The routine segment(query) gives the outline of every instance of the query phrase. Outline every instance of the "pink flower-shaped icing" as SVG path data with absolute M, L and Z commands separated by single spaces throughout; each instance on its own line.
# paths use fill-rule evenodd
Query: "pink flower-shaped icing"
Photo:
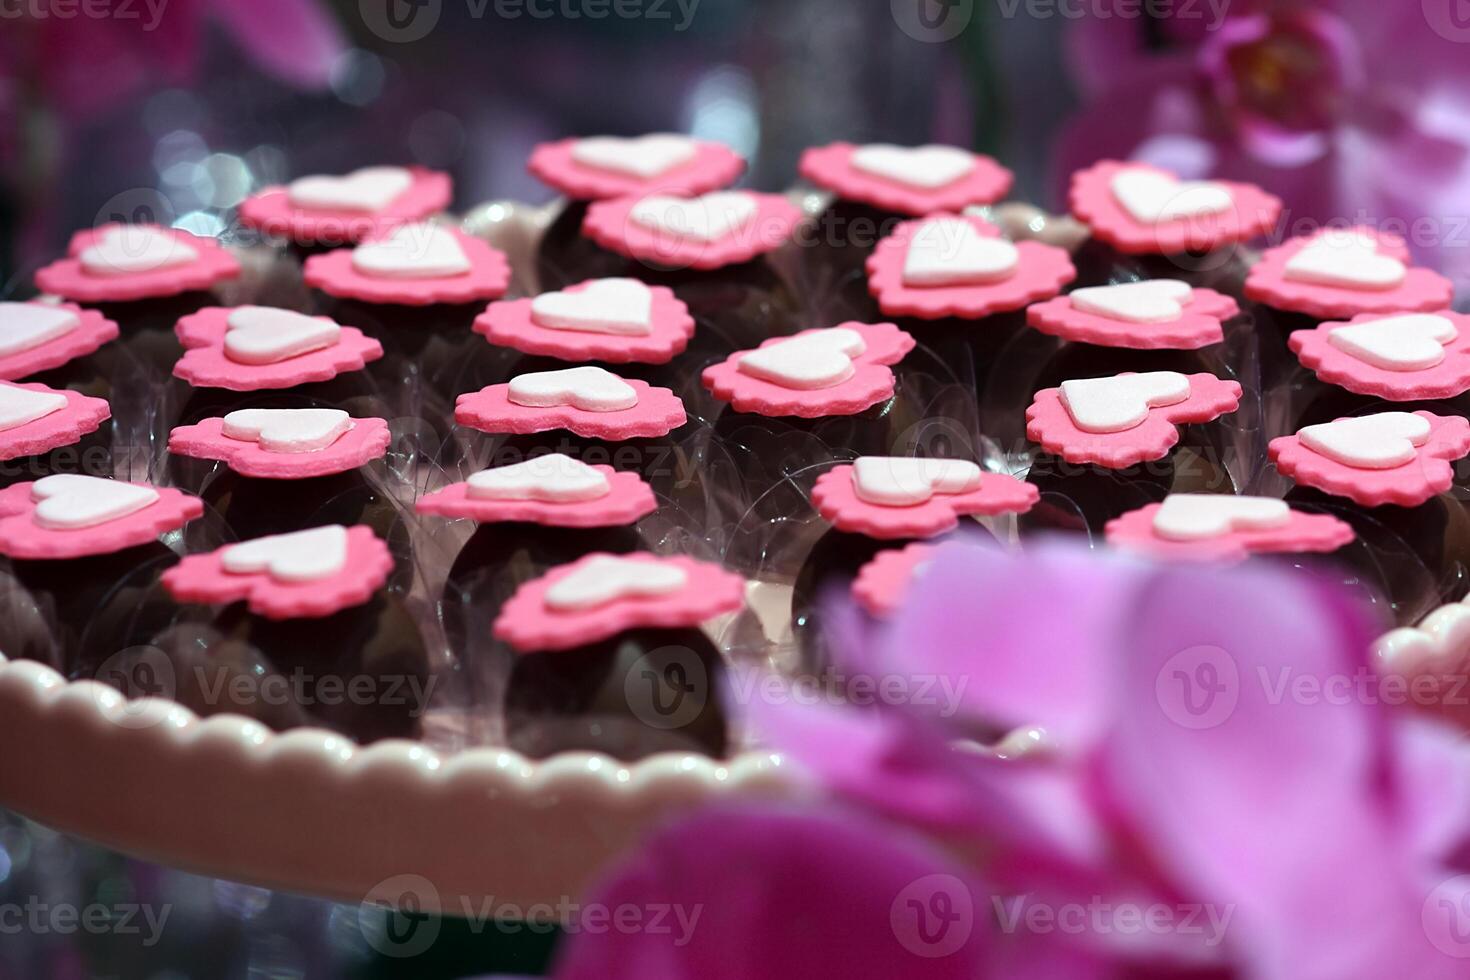
M 42 526 L 32 519 L 36 504 L 31 495 L 32 482 L 22 482 L 0 490 L 0 554 L 19 559 L 62 559 L 107 554 L 153 541 L 162 533 L 176 529 L 203 514 L 202 500 L 173 488 L 155 487 L 158 497 L 153 503 L 121 518 L 79 529 L 55 529 Z
M 1286 525 L 1262 530 L 1233 531 L 1210 538 L 1185 541 L 1172 540 L 1159 536 L 1154 529 L 1154 517 L 1162 505 L 1155 503 L 1124 514 L 1108 522 L 1105 528 L 1105 538 L 1113 546 L 1140 552 L 1158 559 L 1230 562 L 1242 560 L 1252 554 L 1315 552 L 1332 552 L 1351 542 L 1356 536 L 1350 525 L 1331 515 L 1306 513 L 1292 509 Z
M 173 374 L 195 387 L 216 387 L 237 391 L 288 388 L 305 383 L 327 381 L 341 374 L 362 369 L 367 363 L 383 356 L 382 345 L 354 327 L 342 326 L 338 342 L 331 346 L 269 364 L 243 364 L 230 359 L 223 350 L 228 319 L 234 308 L 208 307 L 181 318 L 176 325 L 175 332 L 186 351 L 173 368 Z
M 177 427 L 170 432 L 168 451 L 178 455 L 223 461 L 234 471 L 246 477 L 269 479 L 299 479 L 336 474 L 354 469 L 383 456 L 391 440 L 387 422 L 380 418 L 352 418 L 352 428 L 324 449 L 307 452 L 278 452 L 265 449 L 257 442 L 232 438 L 222 433 L 224 418 L 210 416 L 197 424 Z
M 1104 161 L 1073 174 L 1070 191 L 1070 207 L 1073 215 L 1089 226 L 1094 237 L 1127 254 L 1176 254 L 1188 251 L 1206 251 L 1225 245 L 1248 241 L 1266 233 L 1275 226 L 1283 208 L 1281 200 L 1251 184 L 1210 180 L 1228 190 L 1233 206 L 1215 213 L 1151 223 L 1141 222 L 1117 201 L 1112 184 L 1114 177 L 1122 171 L 1135 169 L 1170 176 L 1166 170 L 1141 163 Z
M 455 483 L 418 499 L 414 508 L 420 513 L 452 518 L 467 518 L 480 523 L 505 522 L 526 522 L 549 526 L 580 528 L 623 526 L 633 523 L 657 509 L 658 504 L 651 488 L 636 472 L 616 471 L 610 466 L 599 465 L 592 467 L 604 474 L 609 483 L 609 493 L 595 500 L 559 502 L 524 499 L 487 499 L 468 496 L 468 483 Z
M 638 402 L 633 408 L 606 412 L 590 411 L 567 405 L 552 407 L 527 407 L 509 401 L 509 383 L 494 384 L 473 393 L 460 394 L 456 401 L 455 419 L 459 424 L 490 433 L 528 434 L 563 428 L 579 436 L 613 441 L 661 436 L 685 424 L 687 418 L 682 401 L 670 389 L 651 386 L 642 380 L 624 379 L 636 391 Z
M 661 557 L 645 553 L 616 556 L 596 553 L 551 570 L 543 576 L 522 585 L 502 609 L 493 626 L 494 635 L 522 653 L 568 649 L 600 641 L 632 629 L 652 628 L 675 629 L 695 626 L 711 618 L 740 609 L 744 603 L 745 581 L 717 565 L 683 556 Z M 566 611 L 548 609 L 544 599 L 548 589 L 589 562 L 606 557 L 629 558 L 677 566 L 685 571 L 688 580 L 676 593 L 661 596 L 621 598 L 589 609 Z
M 745 169 L 746 163 L 737 153 L 723 144 L 698 140 L 693 158 L 650 179 L 586 165 L 573 159 L 573 150 L 579 139 L 571 138 L 536 146 L 526 166 L 533 175 L 566 196 L 576 199 L 602 199 L 657 192 L 688 195 L 696 195 L 723 188 L 734 182 Z
M 282 186 L 267 188 L 240 203 L 238 212 L 241 223 L 272 237 L 284 237 L 304 244 L 334 246 L 354 243 L 399 224 L 422 219 L 445 209 L 452 198 L 452 181 L 448 174 L 417 167 L 409 167 L 412 185 L 385 207 L 375 212 L 297 208 L 290 202 L 287 189 Z
M 1427 441 L 1416 449 L 1414 460 L 1388 469 L 1366 469 L 1346 465 L 1304 445 L 1299 435 L 1279 437 L 1269 443 L 1269 454 L 1280 473 L 1300 484 L 1348 498 L 1361 505 L 1370 507 L 1390 504 L 1407 507 L 1416 506 L 1449 489 L 1453 482 L 1452 461 L 1470 454 L 1470 421 L 1460 417 L 1445 417 L 1422 411 L 1413 413 L 1428 421 L 1431 427 Z
M 1209 289 L 1193 288 L 1189 303 L 1182 304 L 1183 314 L 1173 321 L 1140 323 L 1117 319 L 1077 309 L 1068 295 L 1027 307 L 1027 323 L 1038 331 L 1066 340 L 1108 347 L 1135 349 L 1167 349 L 1190 350 L 1211 345 L 1223 341 L 1223 323 L 1241 313 L 1234 298 Z
M 81 437 L 98 429 L 102 422 L 110 418 L 110 406 L 105 399 L 86 396 L 77 391 L 67 389 L 57 390 L 40 383 L 20 384 L 0 383 L 0 387 L 8 387 L 64 396 L 67 405 L 53 413 L 4 431 L 0 431 L 0 461 L 41 454 L 56 448 L 77 442 Z
M 483 240 L 449 226 L 442 227 L 456 239 L 471 267 L 468 271 L 452 276 L 421 278 L 376 277 L 360 273 L 353 265 L 353 247 L 347 247 L 307 257 L 302 275 L 306 284 L 335 297 L 354 299 L 372 303 L 423 306 L 435 304 L 460 304 L 496 298 L 504 294 L 510 283 L 511 271 L 506 256 Z M 367 237 L 366 242 L 377 240 L 382 234 Z
M 853 599 L 867 612 L 877 618 L 888 618 L 900 608 L 907 596 L 918 568 L 933 557 L 937 550 L 936 546 L 923 543 L 913 543 L 901 549 L 884 550 L 860 569 L 851 587 Z
M 1008 278 L 992 283 L 950 286 L 911 286 L 904 283 L 904 268 L 912 239 L 929 220 L 955 217 L 942 214 L 899 224 L 890 235 L 879 242 L 866 264 L 870 293 L 876 297 L 881 310 L 887 315 L 934 319 L 948 317 L 977 318 L 1021 308 L 1033 302 L 1054 297 L 1076 277 L 1076 271 L 1066 250 L 1031 240 L 1014 243 L 1019 255 L 1019 266 Z M 1000 229 L 974 214 L 961 216 L 986 237 L 1001 237 Z
M 703 383 L 718 399 L 728 402 L 737 411 L 770 416 L 794 416 L 812 418 L 857 414 L 890 398 L 895 390 L 895 379 L 890 366 L 899 362 L 915 345 L 914 337 L 891 323 L 867 324 L 850 321 L 837 326 L 861 334 L 866 346 L 864 352 L 852 358 L 854 373 L 849 379 L 831 387 L 807 390 L 796 390 L 746 374 L 739 369 L 740 359 L 751 351 L 737 351 L 722 362 L 705 369 L 702 376 Z M 788 336 L 771 338 L 761 342 L 759 350 L 793 339 Z M 792 336 L 803 336 L 819 331 L 807 330 Z
M 119 336 L 119 326 L 95 310 L 85 309 L 70 303 L 61 303 L 55 307 L 67 310 L 78 316 L 79 324 L 62 335 L 38 345 L 0 358 L 0 380 L 14 380 L 61 366 L 76 358 L 90 354 Z M 52 304 L 35 304 L 48 308 L 52 308 Z
M 644 198 L 640 196 L 627 196 L 597 202 L 589 206 L 582 232 L 603 247 L 619 254 L 670 268 L 709 270 L 747 261 L 778 248 L 788 241 L 802 217 L 800 210 L 780 195 L 741 191 L 755 200 L 756 208 L 750 219 L 713 241 L 649 228 L 633 220 L 629 214 Z
M 1359 324 L 1401 315 L 1400 313 L 1358 315 L 1348 322 L 1325 322 L 1312 329 L 1292 332 L 1288 339 L 1288 345 L 1304 367 L 1314 372 L 1320 380 L 1352 392 L 1393 401 L 1408 401 L 1452 398 L 1470 390 L 1470 316 L 1445 309 L 1434 309 L 1432 314 L 1453 322 L 1457 336 L 1444 345 L 1444 358 L 1438 365 L 1414 371 L 1388 370 L 1366 362 L 1331 344 L 1327 339 L 1333 330 L 1351 324 Z
M 906 506 L 894 506 L 869 503 L 858 497 L 853 484 L 853 465 L 840 465 L 823 474 L 815 483 L 812 494 L 812 503 L 822 517 L 840 531 L 861 534 L 878 539 L 931 538 L 954 529 L 963 515 L 991 515 L 1027 512 L 1039 499 L 1039 491 L 1035 486 L 1005 474 L 986 472 L 982 474 L 979 487 L 963 493 L 936 493 L 923 503 Z
M 1360 289 L 1298 281 L 1286 277 L 1287 262 L 1322 235 L 1354 234 L 1375 240 L 1377 253 L 1409 264 L 1410 252 L 1402 238 L 1364 226 L 1350 230 L 1330 229 L 1292 239 L 1265 251 L 1248 274 L 1244 289 L 1248 298 L 1281 310 L 1297 312 L 1321 318 L 1345 318 L 1367 313 L 1422 312 L 1439 310 L 1450 306 L 1455 287 L 1449 279 L 1430 269 L 1409 267 L 1402 282 L 1391 289 Z
M 1062 399 L 1060 387 L 1040 390 L 1027 410 L 1027 436 L 1048 451 L 1074 464 L 1092 464 L 1117 469 L 1164 457 L 1179 440 L 1178 425 L 1208 422 L 1238 409 L 1242 390 L 1237 382 L 1220 379 L 1209 373 L 1189 374 L 1190 396 L 1182 402 L 1150 408 L 1146 419 L 1139 425 L 1122 431 L 1106 433 L 1087 432 L 1077 426 Z
M 548 328 L 537 324 L 532 317 L 532 298 L 495 302 L 474 320 L 473 329 L 492 343 L 530 354 L 572 361 L 594 360 L 610 363 L 666 363 L 685 349 L 695 330 L 695 321 L 685 304 L 666 286 L 651 286 L 650 334 L 642 335 L 621 335 L 592 331 Z M 581 293 L 597 281 L 592 280 L 564 288 L 563 293 Z
M 346 561 L 341 571 L 323 579 L 301 582 L 278 581 L 269 571 L 238 573 L 225 570 L 222 557 L 230 544 L 207 554 L 189 555 L 162 575 L 162 584 L 178 602 L 218 604 L 247 600 L 250 611 L 271 620 L 323 617 L 366 602 L 384 585 L 395 566 L 387 545 L 366 525 L 348 527 Z
M 129 274 L 95 275 L 84 270 L 80 254 L 98 242 L 112 230 L 121 227 L 116 223 L 74 233 L 70 241 L 67 258 L 57 260 L 37 271 L 34 277 L 38 290 L 85 303 L 135 300 L 173 295 L 194 290 L 208 289 L 218 282 L 237 277 L 241 271 L 238 261 L 212 238 L 200 237 L 179 229 L 145 226 L 158 233 L 170 237 L 194 250 L 198 256 L 192 261 Z
M 930 189 L 902 183 L 863 171 L 852 166 L 851 157 L 860 147 L 849 143 L 839 142 L 825 146 L 809 148 L 802 155 L 799 166 L 801 176 L 821 187 L 832 191 L 842 198 L 865 203 L 891 211 L 917 216 L 946 211 L 958 211 L 968 206 L 989 204 L 1004 198 L 1013 184 L 1014 174 L 994 160 L 981 154 L 972 154 L 975 166 L 969 173 L 945 185 Z

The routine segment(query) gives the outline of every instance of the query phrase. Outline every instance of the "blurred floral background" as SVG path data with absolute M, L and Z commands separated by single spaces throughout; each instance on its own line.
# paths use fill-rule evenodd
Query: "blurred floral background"
M 254 189 L 305 173 L 339 171 L 370 162 L 415 162 L 453 172 L 460 208 L 491 198 L 544 199 L 547 192 L 523 171 L 531 146 L 558 135 L 676 130 L 727 142 L 752 160 L 748 183 L 770 189 L 790 184 L 801 148 L 835 139 L 957 143 L 991 152 L 1018 173 L 1017 195 L 1055 208 L 1067 174 L 1102 156 L 1146 158 L 1192 176 L 1224 176 L 1263 183 L 1288 203 L 1283 237 L 1317 221 L 1350 220 L 1402 232 L 1421 260 L 1470 285 L 1470 6 L 1459 0 L 552 0 L 12 0 L 0 5 L 0 272 L 7 295 L 28 295 L 33 270 L 56 255 L 73 229 L 138 212 L 206 234 L 233 235 L 232 208 Z M 374 976 L 409 968 L 374 954 L 371 919 L 358 909 L 185 875 L 97 850 L 12 817 L 0 818 L 0 902 L 141 903 L 170 908 L 178 925 L 149 947 L 135 935 L 0 934 L 0 978 Z M 544 966 L 550 936 L 464 936 L 399 976 L 452 976 L 480 969 L 530 973 Z

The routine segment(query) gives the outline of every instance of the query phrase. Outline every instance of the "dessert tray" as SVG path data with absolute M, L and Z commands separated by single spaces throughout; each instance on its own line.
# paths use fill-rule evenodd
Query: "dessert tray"
M 1298 563 L 1348 583 L 1383 611 L 1385 670 L 1433 674 L 1459 654 L 1470 527 L 1461 500 L 1470 324 L 1451 311 L 1447 280 L 1413 266 L 1401 243 L 1366 229 L 1332 229 L 1272 242 L 1281 202 L 1248 185 L 1183 181 L 1140 164 L 1105 163 L 1076 175 L 1068 218 L 1005 202 L 1011 176 L 994 161 L 950 148 L 822 147 L 803 159 L 804 187 L 782 194 L 726 190 L 744 165 L 724 147 L 664 136 L 563 141 L 538 149 L 531 171 L 569 197 L 546 207 L 487 202 L 451 220 L 448 177 L 413 168 L 375 168 L 268 189 L 245 202 L 225 244 L 174 229 L 106 226 L 78 233 L 65 257 L 36 272 L 37 298 L 0 305 L 0 734 L 0 805 L 132 855 L 272 887 L 453 912 L 491 897 L 524 905 L 573 901 L 604 864 L 665 816 L 715 798 L 804 793 L 803 780 L 742 726 L 742 699 L 769 696 L 771 675 L 841 698 L 840 680 L 824 673 L 824 611 L 850 594 L 866 617 L 894 616 L 933 547 L 960 533 L 1009 548 L 1050 533 L 1173 559 Z M 994 733 L 985 749 L 1009 756 L 1046 748 L 1044 732 Z

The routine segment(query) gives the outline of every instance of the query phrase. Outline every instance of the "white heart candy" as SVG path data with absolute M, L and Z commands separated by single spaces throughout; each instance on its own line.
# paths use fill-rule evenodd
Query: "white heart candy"
M 35 391 L 7 384 L 0 383 L 0 431 L 7 431 L 48 416 L 67 407 L 67 399 L 62 393 Z
M 198 252 L 188 244 L 154 227 L 139 225 L 123 225 L 108 228 L 97 241 L 79 254 L 79 262 L 84 272 L 98 276 L 116 276 L 151 272 L 192 262 L 198 260 Z
M 1290 518 L 1290 509 L 1284 501 L 1272 498 L 1210 494 L 1170 494 L 1154 516 L 1153 529 L 1157 535 L 1170 540 L 1187 541 L 1212 538 L 1236 531 L 1263 530 L 1285 526 Z
M 1410 462 L 1417 457 L 1416 449 L 1428 440 L 1431 430 L 1429 421 L 1413 413 L 1392 411 L 1309 426 L 1297 432 L 1302 445 L 1343 465 L 1360 469 L 1377 470 L 1393 468 Z
M 264 572 L 281 583 L 303 583 L 329 578 L 343 571 L 347 564 L 348 530 L 340 525 L 329 525 L 300 531 L 261 537 L 225 548 L 221 555 L 221 566 L 224 571 L 234 574 L 253 574 Z
M 610 493 L 610 483 L 603 473 L 580 461 L 561 453 L 552 453 L 534 457 L 515 464 L 480 471 L 467 478 L 467 496 L 473 499 L 506 500 L 532 500 L 556 503 L 570 503 L 600 499 Z
M 159 494 L 152 488 L 104 478 L 71 474 L 59 474 L 42 478 L 32 485 L 31 496 L 38 503 L 33 512 L 34 523 L 47 528 L 65 530 L 86 528 L 124 517 L 148 507 L 158 500 Z
M 630 211 L 631 220 L 647 229 L 703 242 L 713 242 L 744 226 L 756 215 L 757 203 L 748 193 L 736 191 L 710 193 L 693 199 L 658 195 L 640 200 Z
M 1292 256 L 1284 267 L 1284 278 L 1309 284 L 1366 291 L 1381 291 L 1395 288 L 1402 284 L 1408 272 L 1404 263 L 1391 256 L 1379 254 L 1374 240 L 1359 234 L 1328 233 L 1320 236 Z
M 1329 345 L 1367 364 L 1388 371 L 1412 372 L 1434 367 L 1445 359 L 1444 345 L 1457 338 L 1457 328 L 1448 318 L 1432 314 L 1407 314 L 1338 327 L 1330 331 L 1327 338 Z
M 583 366 L 573 368 L 520 375 L 509 382 L 508 401 L 526 407 L 551 407 L 570 406 L 584 411 L 609 412 L 631 409 L 637 405 L 637 391 L 614 373 L 595 366 Z
M 852 377 L 855 372 L 852 358 L 866 351 L 866 346 L 861 334 L 848 328 L 838 327 L 809 332 L 744 354 L 738 361 L 738 370 L 746 375 L 793 390 L 814 390 L 835 386 Z
M 1160 371 L 1110 377 L 1064 381 L 1061 385 L 1061 401 L 1079 430 L 1091 433 L 1115 433 L 1135 428 L 1146 420 L 1151 408 L 1176 404 L 1190 398 L 1191 390 L 1188 377 L 1177 372 Z
M 412 186 L 413 178 L 409 171 L 401 167 L 381 166 L 360 169 L 344 176 L 312 175 L 294 180 L 287 188 L 288 201 L 295 207 L 305 209 L 371 212 L 381 210 Z
M 979 487 L 982 475 L 980 468 L 973 462 L 962 460 L 906 457 L 860 457 L 853 464 L 852 482 L 856 497 L 868 503 L 886 506 L 913 506 L 927 502 L 936 494 L 957 494 L 973 491 Z
M 531 319 L 542 328 L 602 333 L 623 336 L 645 336 L 651 333 L 652 292 L 639 280 L 624 278 L 609 278 L 594 281 L 579 292 L 549 292 L 536 297 L 531 303 Z
M 470 272 L 471 265 L 458 240 L 447 229 L 432 223 L 418 223 L 399 226 L 383 239 L 358 245 L 352 252 L 352 266 L 359 274 L 375 278 L 402 279 L 444 278 Z
M 6 356 L 33 348 L 69 333 L 80 325 L 80 318 L 70 310 L 33 303 L 0 302 L 0 356 Z
M 1188 283 L 1178 280 L 1162 279 L 1077 289 L 1070 294 L 1072 306 L 1079 311 L 1124 322 L 1145 324 L 1177 321 L 1183 314 L 1183 307 L 1192 300 L 1192 288 Z
M 340 338 L 341 327 L 333 321 L 278 308 L 251 306 L 243 306 L 232 311 L 227 318 L 227 329 L 224 341 L 224 351 L 228 359 L 243 364 L 271 364 L 335 345 Z
M 928 190 L 943 187 L 973 172 L 976 166 L 975 158 L 971 153 L 952 146 L 932 145 L 910 148 L 887 144 L 869 144 L 856 149 L 850 157 L 850 164 L 854 168 L 885 179 Z
M 221 431 L 227 438 L 258 443 L 265 451 L 281 453 L 298 453 L 319 451 L 328 447 L 353 428 L 353 423 L 346 411 L 335 409 L 244 409 L 230 412 L 224 417 Z
M 1220 184 L 1204 181 L 1181 181 L 1172 176 L 1144 168 L 1128 168 L 1115 174 L 1111 182 L 1111 191 L 1118 202 L 1138 223 L 1147 224 L 1212 215 L 1231 209 L 1234 202 L 1229 190 Z
M 1014 274 L 1019 264 L 1019 252 L 1011 242 L 1002 238 L 982 235 L 969 221 L 953 218 L 926 221 L 916 232 L 910 242 L 905 261 L 903 280 L 906 285 L 918 287 L 969 285 L 1002 281 Z
M 576 571 L 553 584 L 544 594 L 544 605 L 552 611 L 575 611 L 598 607 L 623 598 L 652 598 L 676 593 L 686 585 L 688 576 L 686 571 L 674 565 L 639 559 L 600 556 L 590 560 Z
M 572 148 L 572 160 L 581 165 L 625 174 L 644 179 L 656 177 L 693 159 L 697 151 L 697 144 L 690 138 L 674 134 L 649 134 L 637 138 L 591 137 L 578 140 Z

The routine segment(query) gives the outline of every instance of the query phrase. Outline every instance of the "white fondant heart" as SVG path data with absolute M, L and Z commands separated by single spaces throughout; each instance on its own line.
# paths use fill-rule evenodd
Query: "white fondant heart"
M 96 242 L 83 250 L 78 257 L 84 273 L 100 276 L 116 276 L 151 272 L 192 262 L 198 260 L 198 252 L 186 243 L 156 228 L 139 225 L 123 225 L 108 228 Z
M 738 191 L 727 191 L 708 194 L 694 198 L 681 198 L 666 196 L 651 196 L 640 201 L 631 208 L 630 217 L 637 224 L 655 231 L 704 242 L 713 242 L 744 226 L 756 215 L 757 203 L 750 194 Z
M 1328 233 L 1317 238 L 1290 258 L 1284 268 L 1284 278 L 1309 284 L 1366 291 L 1381 291 L 1395 288 L 1402 284 L 1408 272 L 1404 263 L 1391 256 L 1379 254 L 1374 240 L 1363 235 Z
M 576 163 L 593 168 L 617 172 L 643 179 L 656 177 L 693 159 L 697 151 L 697 144 L 690 138 L 674 134 L 649 134 L 637 138 L 593 137 L 581 139 L 574 144 L 571 156 Z
M 1213 215 L 1230 209 L 1234 202 L 1229 190 L 1220 184 L 1206 181 L 1181 181 L 1170 175 L 1140 167 L 1124 169 L 1112 177 L 1111 190 L 1116 200 L 1138 223 L 1147 224 Z
M 1417 457 L 1416 449 L 1428 440 L 1431 430 L 1429 421 L 1413 413 L 1393 411 L 1308 426 L 1297 432 L 1302 445 L 1345 466 L 1361 469 L 1376 470 L 1393 468 L 1410 462 Z
M 436 224 L 426 222 L 399 226 L 383 239 L 358 245 L 352 252 L 352 266 L 359 274 L 375 278 L 402 279 L 444 278 L 469 272 L 472 267 L 459 242 L 450 231 Z
M 67 407 L 67 399 L 63 394 L 53 391 L 49 392 L 35 391 L 7 384 L 0 383 L 0 431 L 7 431 L 48 416 Z
M 578 460 L 561 453 L 551 453 L 534 457 L 515 464 L 479 471 L 467 479 L 467 496 L 474 499 L 507 500 L 532 500 L 559 503 L 579 502 L 599 499 L 610 493 L 610 483 L 602 472 Z
M 1434 367 L 1445 359 L 1444 345 L 1457 338 L 1457 329 L 1450 319 L 1432 314 L 1407 314 L 1338 327 L 1330 331 L 1326 340 L 1331 346 L 1367 364 L 1388 371 L 1411 372 Z
M 1019 264 L 1019 252 L 1011 242 L 1002 238 L 982 235 L 969 221 L 953 218 L 942 218 L 925 222 L 916 232 L 910 242 L 903 271 L 903 280 L 906 285 L 918 287 L 933 287 L 980 284 L 1001 281 L 1014 274 Z
M 1153 529 L 1158 536 L 1171 540 L 1186 541 L 1213 538 L 1236 531 L 1263 530 L 1284 526 L 1290 520 L 1290 509 L 1284 501 L 1272 498 L 1210 494 L 1170 494 L 1154 516 Z
M 1135 428 L 1147 419 L 1150 409 L 1179 403 L 1191 397 L 1189 377 L 1177 372 L 1160 371 L 1101 378 L 1064 381 L 1061 385 L 1061 400 L 1078 429 L 1091 433 L 1115 433 Z
M 148 507 L 158 500 L 159 494 L 152 488 L 104 478 L 71 474 L 59 474 L 42 478 L 31 485 L 31 497 L 37 504 L 33 512 L 34 523 L 47 528 L 65 530 L 86 528 L 124 517 Z
M 221 566 L 227 573 L 246 574 L 266 573 L 272 578 L 283 583 L 303 583 L 329 578 L 343 571 L 347 564 L 348 536 L 347 529 L 340 525 L 329 525 L 300 531 L 262 537 L 224 548 L 221 557 Z
M 979 487 L 982 475 L 980 468 L 973 462 L 962 460 L 906 457 L 860 457 L 853 464 L 852 482 L 855 496 L 868 503 L 886 506 L 913 506 L 927 502 L 936 494 L 957 494 L 973 491 Z
M 624 278 L 608 278 L 594 281 L 578 292 L 549 292 L 536 297 L 531 304 L 531 319 L 539 326 L 550 329 L 591 332 L 624 336 L 643 336 L 651 333 L 652 292 L 639 280 Z
M 258 365 L 275 363 L 334 345 L 340 340 L 341 327 L 331 320 L 309 316 L 293 311 L 269 307 L 245 306 L 233 310 L 228 316 L 223 349 L 227 358 L 238 363 Z
M 544 606 L 554 611 L 571 611 L 595 608 L 623 598 L 653 598 L 676 593 L 685 586 L 689 577 L 684 569 L 665 563 L 637 559 L 600 556 L 589 561 L 576 571 L 553 584 L 544 593 Z
M 852 167 L 878 177 L 924 189 L 936 189 L 949 184 L 969 174 L 975 169 L 976 161 L 971 153 L 952 146 L 932 145 L 910 148 L 887 144 L 870 144 L 859 148 L 852 153 L 849 161 Z
M 568 406 L 590 412 L 609 412 L 630 409 L 637 405 L 637 390 L 615 374 L 597 366 L 583 366 L 568 369 L 522 374 L 509 382 L 508 398 L 512 403 L 527 407 L 553 407 Z
M 344 176 L 312 175 L 295 180 L 286 188 L 290 205 L 305 209 L 371 212 L 381 210 L 412 186 L 413 178 L 409 171 L 401 167 L 381 166 L 360 169 Z
M 1079 289 L 1070 294 L 1071 305 L 1079 311 L 1123 322 L 1147 324 L 1177 321 L 1183 314 L 1183 307 L 1192 300 L 1192 288 L 1188 283 L 1177 280 L 1162 279 Z
M 299 453 L 319 451 L 330 446 L 354 426 L 346 411 L 335 409 L 244 409 L 231 412 L 224 416 L 221 432 L 228 438 L 258 443 L 263 450 L 280 453 Z
M 738 361 L 738 370 L 747 375 L 791 390 L 814 390 L 835 386 L 852 377 L 855 372 L 852 358 L 865 352 L 866 346 L 861 334 L 848 328 L 838 327 L 809 332 L 744 354 Z
M 6 302 L 0 304 L 0 356 L 6 356 L 33 348 L 64 335 L 80 325 L 80 318 L 69 310 L 33 303 L 20 303 Z

